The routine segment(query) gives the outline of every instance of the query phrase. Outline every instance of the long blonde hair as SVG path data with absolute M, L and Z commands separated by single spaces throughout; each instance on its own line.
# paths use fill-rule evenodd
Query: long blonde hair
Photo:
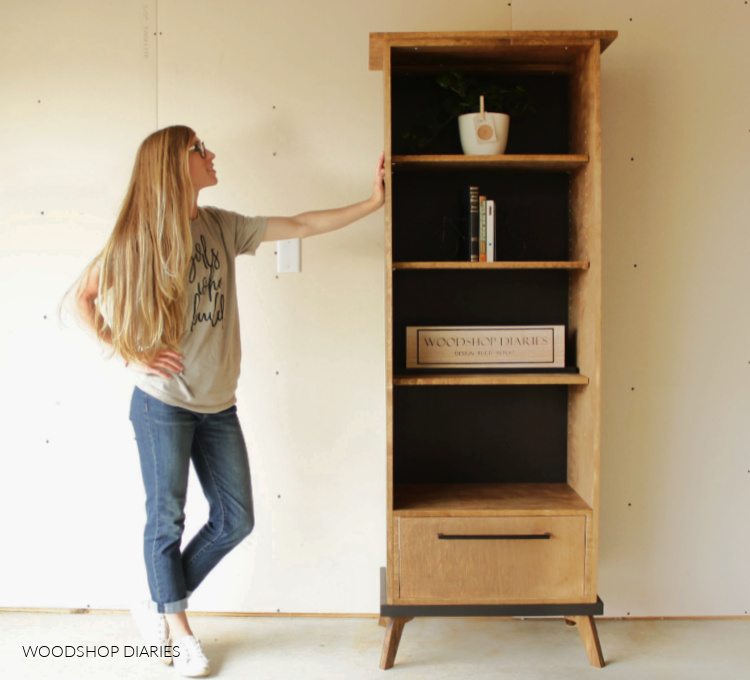
M 99 267 L 99 293 L 94 313 L 95 331 L 99 339 L 111 343 L 113 351 L 129 362 L 148 363 L 160 351 L 167 348 L 177 350 L 184 330 L 187 296 L 187 276 L 192 240 L 190 228 L 190 215 L 194 202 L 194 192 L 190 178 L 188 150 L 196 134 L 189 127 L 174 126 L 157 131 L 144 140 L 138 151 L 131 179 L 120 213 L 108 242 L 81 277 L 78 290 L 79 297 L 92 269 Z

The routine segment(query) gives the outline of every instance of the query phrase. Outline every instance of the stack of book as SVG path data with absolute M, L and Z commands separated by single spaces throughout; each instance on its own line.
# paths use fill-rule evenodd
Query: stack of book
M 495 209 L 495 201 L 490 199 L 480 193 L 479 186 L 468 186 L 468 235 L 469 251 L 468 255 L 471 262 L 496 262 L 496 248 L 495 244 L 496 234 Z

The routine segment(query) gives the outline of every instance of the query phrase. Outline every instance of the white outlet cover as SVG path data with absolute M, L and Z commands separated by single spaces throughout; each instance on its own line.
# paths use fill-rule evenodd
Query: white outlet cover
M 301 269 L 301 239 L 289 239 L 287 240 L 277 241 L 277 273 L 300 273 Z

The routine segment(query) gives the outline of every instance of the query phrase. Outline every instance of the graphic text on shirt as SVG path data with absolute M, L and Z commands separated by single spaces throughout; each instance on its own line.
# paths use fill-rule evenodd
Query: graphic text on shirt
M 194 246 L 195 252 L 191 259 L 189 273 L 189 280 L 193 293 L 191 332 L 197 324 L 204 322 L 210 322 L 213 328 L 223 321 L 225 298 L 222 290 L 223 278 L 217 278 L 216 274 L 221 267 L 218 251 L 212 248 L 209 252 L 204 235 L 200 235 L 200 240 Z

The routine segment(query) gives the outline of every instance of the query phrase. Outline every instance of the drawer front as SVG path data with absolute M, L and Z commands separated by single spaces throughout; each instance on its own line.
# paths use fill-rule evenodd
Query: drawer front
M 500 600 L 547 600 L 581 598 L 585 595 L 586 516 L 557 517 L 449 518 L 399 518 L 399 566 L 400 598 L 405 599 L 423 599 L 447 601 Z

